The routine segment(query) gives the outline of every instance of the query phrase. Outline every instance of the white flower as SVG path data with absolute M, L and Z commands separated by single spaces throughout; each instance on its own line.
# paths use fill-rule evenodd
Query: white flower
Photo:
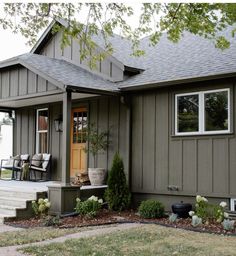
M 189 211 L 189 216 L 192 216 L 190 217 L 194 216 L 195 212 L 193 211 Z
M 98 203 L 102 204 L 103 203 L 103 199 L 99 199 L 98 202 Z
M 39 198 L 38 203 L 40 204 L 44 202 L 44 199 L 43 198 Z
M 76 202 L 80 202 L 82 200 L 80 198 L 76 198 Z
M 51 204 L 50 202 L 47 202 L 46 205 L 47 208 L 50 208 Z
M 47 203 L 50 201 L 48 199 L 44 199 L 44 202 Z
M 97 197 L 93 195 L 93 197 L 92 195 L 89 199 L 88 197 L 88 200 L 98 201 L 98 197 Z
M 202 201 L 207 202 L 209 201 L 204 197 L 202 197 Z
M 229 217 L 229 214 L 226 212 L 224 212 L 224 217 L 227 218 Z
M 224 208 L 227 206 L 227 203 L 223 201 L 220 203 L 220 205 L 223 209 Z
M 198 203 L 202 201 L 202 197 L 199 195 L 197 195 L 196 198 L 196 200 Z

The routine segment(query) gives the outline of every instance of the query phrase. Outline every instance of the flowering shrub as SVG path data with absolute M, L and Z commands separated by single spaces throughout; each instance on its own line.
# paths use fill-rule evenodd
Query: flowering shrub
M 39 198 L 38 201 L 32 201 L 32 208 L 36 216 L 42 217 L 47 215 L 49 210 L 51 206 L 51 204 L 48 199 Z
M 226 202 L 222 202 L 218 205 L 212 204 L 210 204 L 206 198 L 199 195 L 196 196 L 195 213 L 194 211 L 190 211 L 189 214 L 192 218 L 192 219 L 196 217 L 193 216 L 196 216 L 202 220 L 202 221 L 207 222 L 211 220 L 212 222 L 213 220 L 215 221 L 219 223 L 220 223 L 226 218 L 228 218 L 228 213 L 225 212 L 225 207 L 226 209 L 227 204 Z
M 96 216 L 98 211 L 100 210 L 103 203 L 103 200 L 101 199 L 97 199 L 99 198 L 95 196 L 91 196 L 91 197 L 87 199 L 88 200 L 82 202 L 79 197 L 78 199 L 77 197 L 76 201 L 76 213 L 77 211 L 80 215 L 84 215 L 90 217 L 92 217 L 91 218 Z

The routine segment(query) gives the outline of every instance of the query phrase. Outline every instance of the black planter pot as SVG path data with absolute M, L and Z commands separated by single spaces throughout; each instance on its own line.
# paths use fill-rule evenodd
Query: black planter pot
M 192 205 L 190 203 L 186 203 L 180 202 L 182 203 L 177 203 L 172 205 L 172 209 L 173 213 L 177 214 L 179 218 L 185 218 L 189 217 L 189 211 L 193 210 L 192 209 Z

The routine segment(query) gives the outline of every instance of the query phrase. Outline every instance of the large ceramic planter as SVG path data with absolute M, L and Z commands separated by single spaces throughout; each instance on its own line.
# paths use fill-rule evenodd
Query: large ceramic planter
M 104 185 L 105 183 L 107 172 L 104 168 L 88 168 L 88 174 L 91 185 L 96 186 Z
M 179 218 L 185 218 L 189 217 L 189 211 L 193 210 L 192 209 L 192 205 L 188 203 L 184 203 L 180 202 L 182 203 L 177 203 L 172 205 L 172 209 L 173 213 L 177 214 Z

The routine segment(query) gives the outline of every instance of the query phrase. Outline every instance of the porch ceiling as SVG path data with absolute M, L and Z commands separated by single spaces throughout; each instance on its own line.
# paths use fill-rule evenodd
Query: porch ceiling
M 25 98 L 20 98 L 1 100 L 0 103 L 0 107 L 7 108 L 17 108 L 30 106 L 44 104 L 56 102 L 59 102 L 63 100 L 63 96 L 62 92 L 58 92 L 60 93 L 50 95 L 46 95 L 36 96 Z M 90 98 L 98 96 L 98 95 L 93 94 L 79 93 L 72 93 L 72 100 L 88 98 Z

